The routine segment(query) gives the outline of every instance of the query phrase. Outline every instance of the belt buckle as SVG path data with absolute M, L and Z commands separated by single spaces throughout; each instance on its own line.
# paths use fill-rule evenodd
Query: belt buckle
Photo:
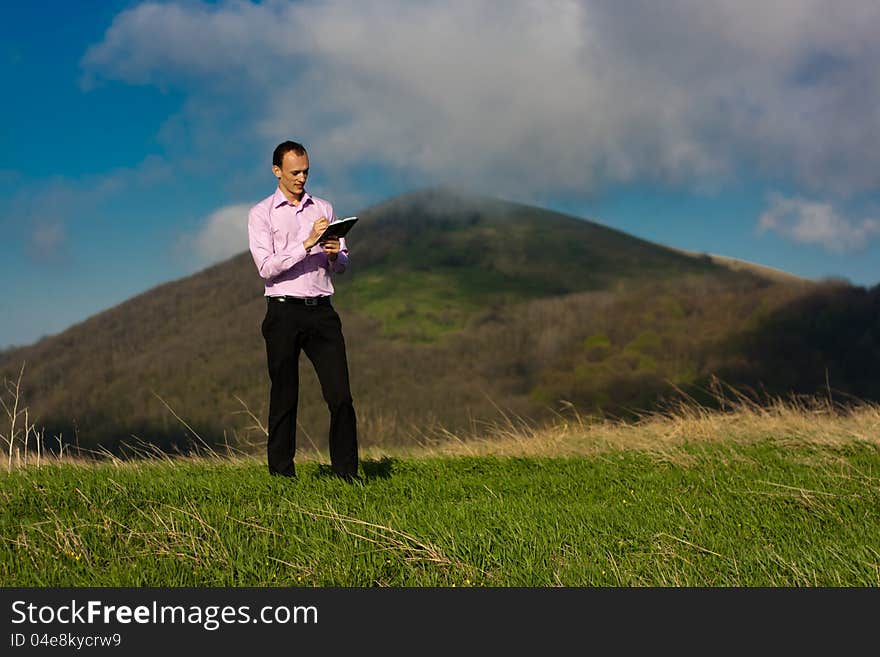
M 318 304 L 318 299 L 314 297 L 306 297 L 304 300 L 305 305 L 308 306 L 317 306 Z

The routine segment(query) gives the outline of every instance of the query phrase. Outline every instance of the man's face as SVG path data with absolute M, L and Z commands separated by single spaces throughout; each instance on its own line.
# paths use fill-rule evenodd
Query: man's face
M 283 191 L 285 191 L 296 198 L 300 198 L 303 194 L 309 171 L 309 161 L 307 155 L 298 155 L 291 151 L 289 151 L 284 154 L 281 167 L 273 166 L 273 171 L 278 179 Z

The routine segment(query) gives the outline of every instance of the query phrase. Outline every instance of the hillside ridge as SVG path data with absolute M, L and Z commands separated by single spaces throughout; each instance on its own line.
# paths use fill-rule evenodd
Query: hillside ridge
M 566 405 L 587 413 L 626 415 L 653 407 L 680 389 L 696 395 L 716 376 L 734 383 L 780 391 L 825 389 L 830 368 L 832 385 L 852 394 L 880 398 L 875 379 L 867 369 L 876 362 L 875 293 L 844 286 L 802 285 L 758 275 L 636 238 L 592 221 L 509 201 L 445 196 L 442 204 L 435 189 L 390 199 L 357 213 L 364 220 L 351 232 L 352 267 L 336 280 L 334 305 L 342 316 L 362 444 L 397 444 L 519 416 L 541 422 Z M 166 282 L 35 344 L 0 353 L 0 378 L 13 382 L 26 362 L 21 399 L 50 437 L 118 452 L 139 441 L 180 450 L 198 439 L 240 445 L 259 444 L 268 391 L 264 345 L 259 328 L 266 311 L 262 284 L 248 250 L 243 252 L 176 281 Z M 320 444 L 326 432 L 326 410 L 311 365 L 301 361 L 301 440 Z

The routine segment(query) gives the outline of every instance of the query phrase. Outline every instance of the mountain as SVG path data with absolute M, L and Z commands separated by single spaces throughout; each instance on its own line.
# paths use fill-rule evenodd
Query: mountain
M 431 189 L 399 197 L 362 212 L 357 236 L 358 262 L 350 277 L 340 278 L 340 301 L 381 321 L 386 335 L 428 341 L 450 330 L 461 329 L 479 308 L 592 290 L 606 290 L 622 282 L 645 282 L 724 271 L 715 265 L 591 222 L 538 208 L 487 198 L 474 198 L 443 189 Z
M 778 282 L 799 283 L 807 282 L 807 280 L 791 273 L 764 265 L 741 259 L 716 254 L 702 253 L 690 251 L 682 249 L 675 249 L 682 253 L 694 257 L 700 257 L 721 265 L 735 271 L 747 271 L 765 279 Z
M 566 407 L 599 414 L 625 415 L 654 407 L 679 390 L 703 396 L 713 377 L 771 392 L 814 392 L 832 385 L 847 394 L 879 397 L 880 389 L 865 369 L 879 363 L 878 291 L 777 276 L 649 242 L 592 222 L 530 206 L 433 189 L 398 197 L 359 212 L 360 221 L 349 236 L 353 266 L 336 280 L 334 304 L 342 316 L 362 445 L 425 440 L 449 432 L 479 432 L 484 423 L 547 419 Z M 265 423 L 268 386 L 260 324 L 265 312 L 262 283 L 248 251 L 194 274 L 154 288 L 33 345 L 0 352 L 0 378 L 15 382 L 24 363 L 21 400 L 48 439 L 122 452 L 141 441 L 169 449 L 184 449 L 195 441 L 262 445 L 258 422 Z M 327 414 L 311 364 L 302 358 L 299 445 L 326 447 Z

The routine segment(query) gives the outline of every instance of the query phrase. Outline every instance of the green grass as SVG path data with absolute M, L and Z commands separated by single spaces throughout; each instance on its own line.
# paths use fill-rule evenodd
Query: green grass
M 403 275 L 382 271 L 359 278 L 351 284 L 348 294 L 358 300 L 358 306 L 361 311 L 382 322 L 383 334 L 387 336 L 403 336 L 418 342 L 433 342 L 447 332 L 462 329 L 468 318 L 479 307 L 475 295 L 471 294 L 454 278 L 434 272 L 413 272 Z
M 328 476 L 326 465 L 301 462 L 296 480 L 269 478 L 261 462 L 213 460 L 90 465 L 62 464 L 22 468 L 0 475 L 0 496 L 4 509 L 0 523 L 0 578 L 5 586 L 599 586 L 880 586 L 880 448 L 859 440 L 845 445 L 796 445 L 766 441 L 749 444 L 692 443 L 661 452 L 627 450 L 564 458 L 480 456 L 366 459 L 362 464 L 364 483 L 349 485 Z
M 404 269 L 392 267 L 377 267 L 372 271 L 353 280 L 345 291 L 346 300 L 356 300 L 355 308 L 382 323 L 383 335 L 425 343 L 435 342 L 449 332 L 463 329 L 474 314 L 488 304 L 498 304 L 515 299 L 521 300 L 540 296 L 543 290 L 537 285 L 530 286 L 525 282 L 503 273 L 476 268 L 468 269 L 439 267 L 432 270 Z

